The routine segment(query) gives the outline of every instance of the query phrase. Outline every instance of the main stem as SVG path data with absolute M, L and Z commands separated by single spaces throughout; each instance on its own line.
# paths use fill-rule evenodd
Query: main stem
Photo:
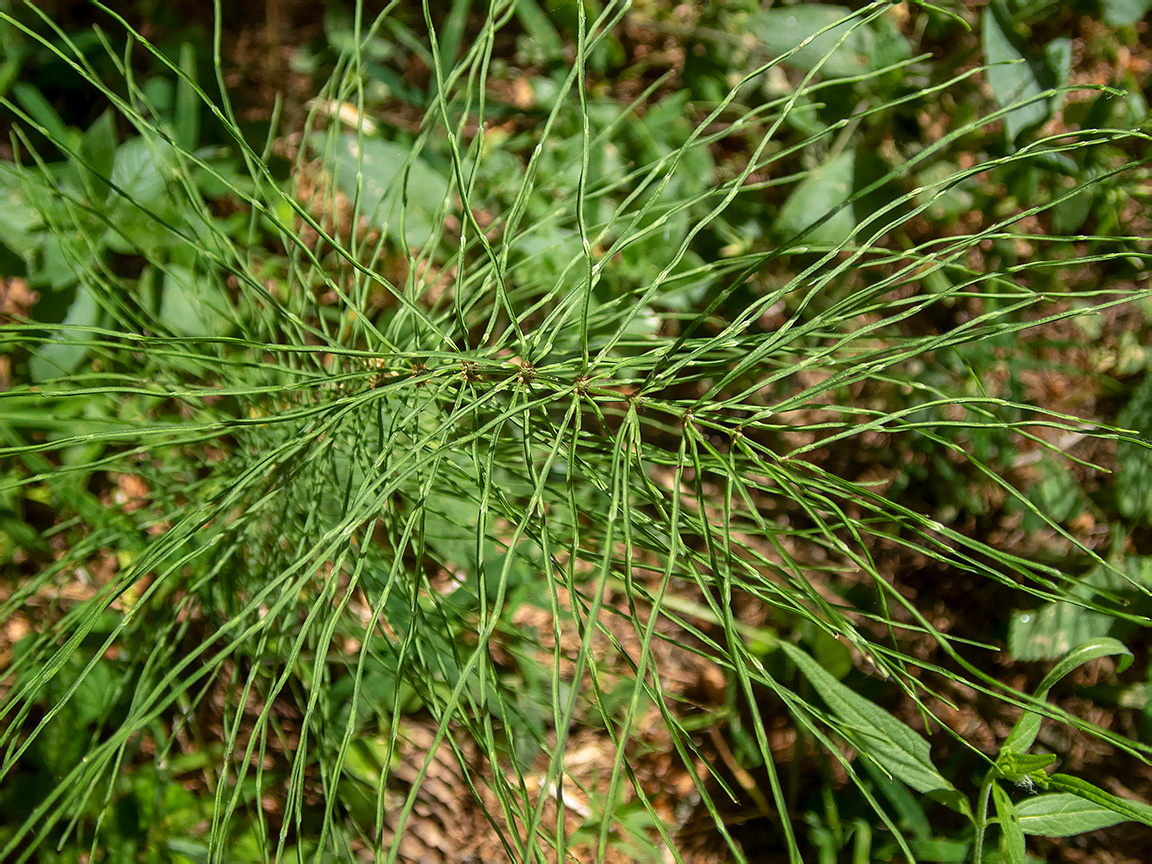
M 994 772 L 989 770 L 981 786 L 978 800 L 977 817 L 975 821 L 975 851 L 973 859 L 974 864 L 982 864 L 983 846 L 987 823 L 988 802 L 991 795 L 992 785 L 995 781 Z

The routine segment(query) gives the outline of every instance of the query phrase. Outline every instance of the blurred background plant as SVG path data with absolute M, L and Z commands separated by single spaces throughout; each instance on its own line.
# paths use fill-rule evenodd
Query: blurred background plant
M 1148 698 L 1149 474 L 1147 2 L 962 6 L 611 2 L 386 3 L 138 4 L 130 10 L 64 1 L 0 5 L 0 119 L 8 135 L 0 159 L 0 619 L 1 859 L 18 861 L 555 860 L 1026 861 L 1138 860 L 1149 839 Z

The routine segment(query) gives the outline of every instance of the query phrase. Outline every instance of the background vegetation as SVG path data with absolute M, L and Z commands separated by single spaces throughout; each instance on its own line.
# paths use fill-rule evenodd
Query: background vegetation
M 581 2 L 195 4 L 0 3 L 0 275 L 0 859 L 18 861 L 578 860 L 583 861 L 1138 861 L 1152 840 L 1148 618 L 1152 580 L 1152 382 L 1150 362 L 1147 0 L 909 4 Z

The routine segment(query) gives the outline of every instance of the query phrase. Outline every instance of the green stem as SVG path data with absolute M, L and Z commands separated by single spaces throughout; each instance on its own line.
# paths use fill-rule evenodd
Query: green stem
M 987 822 L 988 805 L 992 790 L 992 786 L 995 781 L 994 771 L 988 771 L 980 789 L 979 800 L 975 823 L 975 843 L 974 864 L 981 864 L 983 851 L 984 840 Z

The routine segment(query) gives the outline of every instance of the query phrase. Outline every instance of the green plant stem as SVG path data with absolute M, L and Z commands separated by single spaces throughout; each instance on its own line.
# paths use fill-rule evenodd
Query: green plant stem
M 974 864 L 981 864 L 982 860 L 984 840 L 987 824 L 988 803 L 992 793 L 992 787 L 995 782 L 994 771 L 988 771 L 980 788 L 978 799 L 979 802 L 974 822 L 975 826 L 975 836 L 974 843 L 975 847 L 973 859 Z

